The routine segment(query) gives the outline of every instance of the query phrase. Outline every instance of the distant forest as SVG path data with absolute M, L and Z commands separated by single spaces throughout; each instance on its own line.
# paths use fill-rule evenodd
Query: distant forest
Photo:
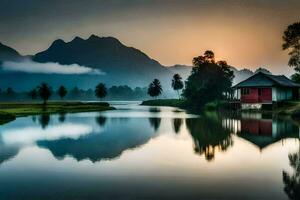
M 147 92 L 147 87 L 140 87 L 132 88 L 126 85 L 122 86 L 113 86 L 107 89 L 107 96 L 102 100 L 144 100 L 150 98 Z M 26 92 L 18 92 L 11 88 L 4 89 L 0 89 L 0 101 L 41 101 L 41 98 L 32 99 L 30 91 Z M 73 87 L 75 88 L 68 89 L 64 100 L 99 100 L 95 95 L 94 89 L 83 90 L 77 87 Z M 58 93 L 58 89 L 52 89 L 52 95 L 49 100 L 61 100 L 61 99 Z

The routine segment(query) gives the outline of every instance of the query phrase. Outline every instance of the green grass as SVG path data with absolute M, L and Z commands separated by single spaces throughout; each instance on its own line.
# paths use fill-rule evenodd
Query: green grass
M 88 112 L 97 111 L 102 111 L 115 109 L 108 104 L 109 103 L 95 102 L 50 102 L 46 104 L 48 105 L 44 105 L 40 103 L 18 103 L 20 102 L 12 103 L 2 103 L 4 102 L 0 103 L 0 124 L 2 123 L 8 122 L 15 119 L 17 117 L 32 115 L 48 114 L 63 113 Z
M 16 117 L 12 114 L 0 112 L 0 125 L 7 123 L 11 121 L 15 120 Z
M 158 99 L 154 100 L 151 100 L 143 101 L 141 105 L 154 106 L 163 106 L 180 107 L 185 107 L 186 105 L 186 104 L 185 100 L 173 99 Z

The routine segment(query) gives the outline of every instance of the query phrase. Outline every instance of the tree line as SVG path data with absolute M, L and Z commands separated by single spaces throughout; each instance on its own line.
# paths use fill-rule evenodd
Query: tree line
M 226 61 L 216 61 L 213 51 L 207 50 L 204 54 L 194 58 L 193 61 L 193 67 L 190 75 L 185 82 L 184 82 L 179 74 L 174 74 L 170 82 L 171 87 L 176 91 L 179 99 L 182 98 L 191 106 L 201 107 L 207 103 L 215 100 L 223 98 L 225 93 L 230 92 L 233 76 L 234 78 L 233 72 L 228 65 Z M 132 97 L 137 96 L 146 99 L 148 94 L 151 97 L 156 98 L 161 95 L 163 91 L 163 87 L 158 79 L 154 79 L 149 85 L 148 88 L 143 88 L 137 87 L 133 90 L 128 86 L 113 86 L 108 89 L 104 83 L 99 83 L 94 89 L 82 90 L 77 87 L 75 87 L 69 91 L 67 88 L 62 85 L 55 92 L 47 83 L 43 83 L 26 93 L 26 97 L 35 100 L 41 99 L 45 105 L 51 97 L 55 96 L 61 100 L 67 99 L 78 100 L 90 100 L 96 98 L 103 100 L 106 96 L 114 97 L 119 100 L 125 97 Z M 6 90 L 1 92 L 0 99 L 5 100 L 10 98 L 14 100 L 14 97 L 17 93 L 11 88 L 7 88 Z
M 84 90 L 76 86 L 72 88 L 67 88 L 61 85 L 58 89 L 54 89 L 47 84 L 51 91 L 51 95 L 49 98 L 53 100 L 97 100 L 97 97 L 95 95 L 95 89 L 88 89 Z M 107 94 L 104 99 L 115 100 L 140 100 L 149 98 L 147 91 L 147 87 L 138 87 L 132 88 L 126 85 L 119 86 L 112 86 L 107 88 Z M 18 92 L 10 87 L 5 89 L 0 90 L 0 101 L 26 101 L 30 100 L 37 101 L 41 99 L 38 90 L 38 86 L 29 91 L 25 92 Z

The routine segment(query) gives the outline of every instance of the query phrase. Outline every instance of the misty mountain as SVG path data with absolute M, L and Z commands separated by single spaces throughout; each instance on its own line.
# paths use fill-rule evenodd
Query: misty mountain
M 30 62 L 26 61 L 17 63 L 10 63 L 4 62 L 0 71 L 0 88 L 12 87 L 18 90 L 27 90 L 32 88 L 42 82 L 46 82 L 55 88 L 64 85 L 70 88 L 76 86 L 84 89 L 93 88 L 100 82 L 105 82 L 107 86 L 118 85 L 128 85 L 131 87 L 146 87 L 154 78 L 158 78 L 162 83 L 165 89 L 164 97 L 169 91 L 173 92 L 170 85 L 173 72 L 148 56 L 141 51 L 132 47 L 127 47 L 114 37 L 100 37 L 93 35 L 87 39 L 83 39 L 78 37 L 69 42 L 65 42 L 59 39 L 53 42 L 48 49 L 30 57 L 32 59 Z M 61 66 L 62 72 L 76 64 L 76 68 L 93 69 L 98 70 L 102 73 L 94 73 L 95 71 L 88 73 L 77 74 L 45 73 L 38 73 L 36 69 L 39 66 L 44 69 L 38 71 L 47 71 L 47 68 Z M 17 52 L 11 48 L 7 47 L 7 49 L 11 49 L 11 55 L 20 56 Z M 3 60 L 11 60 L 10 57 L 6 56 Z
M 15 50 L 0 43 L 0 65 L 2 63 L 0 70 L 0 88 L 12 87 L 17 90 L 27 90 L 31 89 L 42 82 L 48 82 L 53 88 L 57 88 L 61 85 L 65 85 L 68 89 L 77 86 L 84 89 L 94 88 L 100 82 L 105 82 L 107 86 L 118 85 L 127 85 L 131 87 L 146 87 L 154 78 L 158 78 L 162 83 L 164 90 L 162 97 L 166 97 L 171 95 L 175 95 L 171 88 L 171 82 L 172 76 L 176 73 L 180 74 L 185 81 L 190 74 L 193 66 L 179 65 L 165 67 L 155 60 L 151 58 L 141 51 L 135 48 L 126 46 L 117 39 L 112 37 L 100 37 L 92 35 L 87 39 L 83 39 L 79 37 L 75 37 L 72 41 L 68 42 L 58 39 L 51 44 L 48 49 L 30 57 L 24 57 Z M 244 80 L 255 73 L 248 69 L 239 70 L 234 67 L 230 67 L 235 73 L 234 84 Z M 66 74 L 65 71 L 73 71 L 73 69 L 80 71 L 87 71 L 90 73 L 76 73 Z M 17 63 L 8 63 L 3 61 L 14 61 Z M 257 70 L 269 72 L 263 68 Z M 29 58 L 33 59 L 29 61 L 23 61 Z M 56 69 L 60 72 L 53 73 Z M 15 71 L 9 70 L 14 68 Z
M 18 60 L 22 58 L 22 57 L 17 51 L 12 48 L 5 45 L 1 43 L 0 44 L 0 63 L 1 61 L 14 60 Z
M 106 74 L 104 78 L 111 81 L 115 79 L 114 84 L 121 82 L 131 85 L 139 84 L 148 85 L 150 81 L 157 77 L 163 79 L 173 74 L 158 62 L 152 59 L 139 50 L 132 47 L 127 47 L 114 37 L 100 37 L 93 35 L 85 40 L 79 37 L 74 38 L 71 42 L 65 42 L 62 40 L 55 40 L 48 49 L 33 56 L 34 61 L 43 63 L 50 62 L 56 62 L 63 65 L 77 64 L 83 66 L 100 70 Z

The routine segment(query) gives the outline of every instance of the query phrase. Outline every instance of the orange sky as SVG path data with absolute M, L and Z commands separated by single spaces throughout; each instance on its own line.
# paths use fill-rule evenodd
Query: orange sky
M 287 25 L 300 20 L 299 16 L 300 2 L 293 0 L 282 1 L 270 0 L 227 0 L 223 1 L 219 0 L 189 0 L 185 1 L 173 0 L 159 1 L 155 0 L 143 1 L 132 0 L 126 1 L 115 0 L 111 1 L 90 1 L 82 2 L 75 0 L 67 4 L 60 1 L 45 1 L 41 2 L 37 1 L 33 4 L 20 5 L 17 0 L 2 4 L 4 12 L 0 13 L 0 21 L 2 25 L 0 32 L 0 41 L 17 49 L 23 54 L 33 54 L 48 47 L 53 40 L 60 38 L 69 41 L 75 36 L 86 38 L 93 33 L 102 36 L 114 36 L 121 40 L 124 44 L 138 48 L 164 65 L 183 64 L 191 65 L 192 58 L 208 49 L 213 50 L 218 59 L 226 60 L 229 64 L 238 68 L 246 67 L 252 69 L 259 67 L 267 67 L 274 73 L 282 73 L 289 74 L 293 71 L 286 66 L 288 59 L 287 53 L 281 50 L 281 42 L 282 33 Z

